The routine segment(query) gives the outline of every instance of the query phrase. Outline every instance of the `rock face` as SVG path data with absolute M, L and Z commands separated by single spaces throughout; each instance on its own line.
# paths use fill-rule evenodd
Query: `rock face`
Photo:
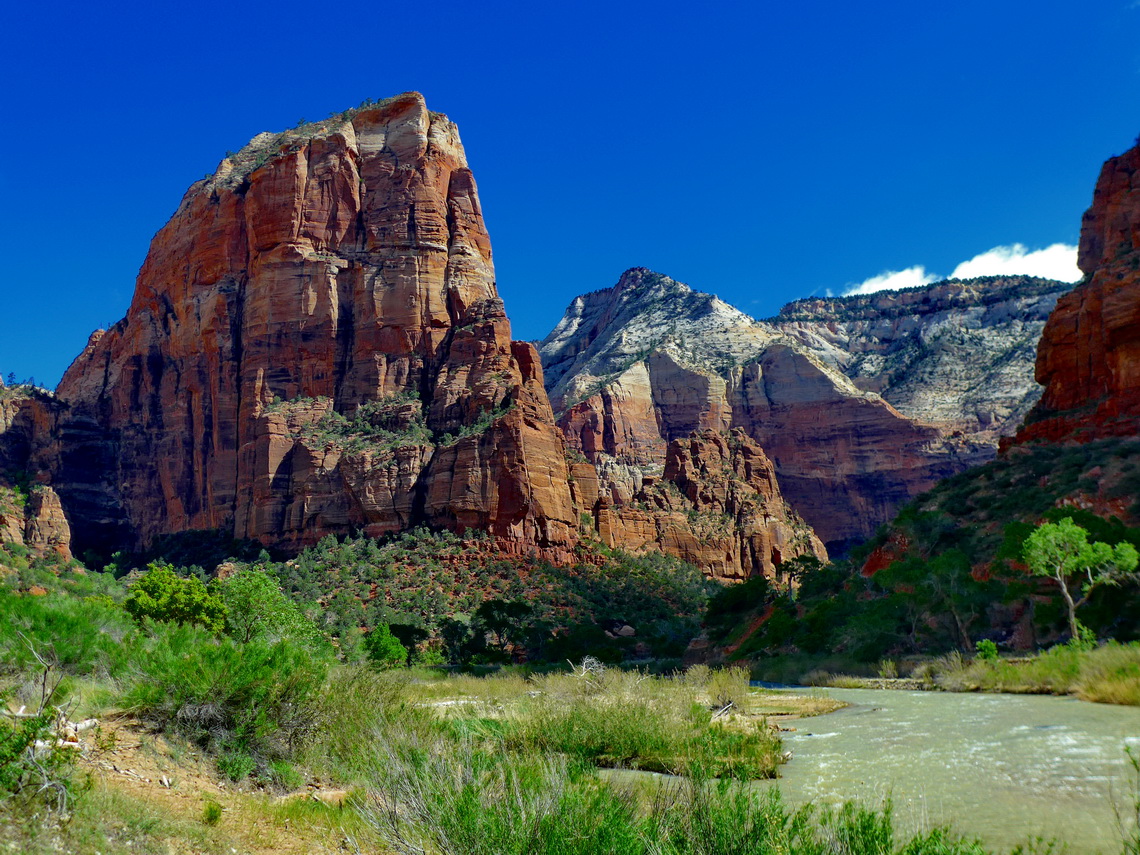
M 704 568 L 714 578 L 737 581 L 758 575 L 776 578 L 782 561 L 807 554 L 826 561 L 826 550 L 810 528 L 786 506 L 780 493 L 773 466 L 760 447 L 739 429 L 727 435 L 709 429 L 669 443 L 662 479 L 646 478 L 630 502 L 616 505 L 608 495 L 600 498 L 594 512 L 597 535 L 608 545 L 637 550 L 653 546 Z
M 1140 145 L 1105 163 L 1094 192 L 1093 203 L 1083 218 L 1078 263 L 1087 279 L 1059 301 L 1044 330 L 1036 363 L 1036 378 L 1045 388 L 1042 398 L 1015 439 L 1019 444 L 1035 440 L 1058 441 L 1071 438 L 1085 441 L 1102 437 L 1136 435 L 1140 421 Z
M 50 466 L 58 450 L 55 442 L 60 406 L 49 393 L 29 387 L 6 388 L 0 385 L 0 543 L 13 543 L 27 547 L 37 554 L 54 553 L 66 560 L 71 560 L 71 531 L 58 494 L 50 484 Z
M 611 545 L 672 553 L 725 580 L 772 572 L 785 557 L 823 551 L 807 527 L 784 508 L 764 454 L 744 440 L 702 439 L 668 452 L 678 475 L 657 485 L 638 483 L 646 513 L 641 531 L 626 511 L 608 514 L 595 466 L 574 457 L 554 421 L 537 352 L 531 344 L 515 341 L 496 290 L 490 245 L 471 173 L 455 126 L 414 92 L 278 135 L 262 134 L 188 190 L 174 216 L 152 241 L 128 314 L 109 330 L 95 332 L 52 396 L 20 404 L 0 430 L 16 468 L 36 484 L 19 514 L 0 506 L 0 537 L 19 538 L 42 549 L 63 547 L 68 527 L 79 550 L 139 548 L 166 534 L 218 529 L 293 551 L 331 534 L 385 535 L 419 525 L 489 532 L 498 551 L 569 561 L 587 523 Z M 678 405 L 677 426 L 721 427 L 694 420 Z M 658 437 L 654 448 L 664 462 L 667 444 Z
M 111 449 L 109 495 L 121 519 L 82 534 L 102 545 L 143 545 L 159 534 L 200 529 L 230 529 L 235 536 L 295 548 L 333 532 L 357 530 L 378 534 L 424 523 L 457 529 L 485 528 L 506 547 L 562 550 L 574 545 L 578 525 L 561 438 L 554 427 L 534 347 L 512 340 L 503 305 L 496 292 L 490 246 L 475 186 L 455 125 L 411 93 L 278 135 L 262 134 L 190 188 L 170 222 L 154 237 L 125 320 L 94 336 L 56 390 L 67 409 L 64 430 L 86 432 L 88 444 Z
M 976 441 L 994 445 L 1001 436 L 1011 435 L 1042 393 L 1032 374 L 1038 340 L 1053 306 L 1073 286 L 1059 281 L 1023 276 L 946 281 L 925 287 L 848 297 L 800 300 L 785 306 L 771 323 L 852 380 L 861 389 L 878 394 L 907 418 L 936 424 L 945 431 L 957 431 Z
M 1022 277 L 950 282 L 911 291 L 794 303 L 769 322 L 757 322 L 716 298 L 647 270 L 629 270 L 615 287 L 578 297 L 540 347 L 551 398 L 567 441 L 595 464 L 603 490 L 615 506 L 629 505 L 647 478 L 661 477 L 669 444 L 696 431 L 742 429 L 773 461 L 784 497 L 833 550 L 864 538 L 894 515 L 899 506 L 945 477 L 994 456 L 998 436 L 1009 431 L 1036 398 L 1029 357 L 1050 307 L 1067 284 Z

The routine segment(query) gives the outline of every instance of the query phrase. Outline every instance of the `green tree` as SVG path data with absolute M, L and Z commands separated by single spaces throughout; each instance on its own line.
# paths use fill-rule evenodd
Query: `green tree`
M 473 614 L 472 626 L 476 634 L 486 636 L 500 656 L 509 659 L 513 656 L 517 648 L 523 645 L 531 628 L 530 622 L 534 610 L 526 603 L 495 598 L 484 601 Z
M 364 646 L 368 656 L 373 665 L 381 670 L 385 670 L 402 666 L 408 661 L 408 651 L 392 633 L 387 624 L 379 624 L 365 637 Z
M 401 643 L 408 652 L 408 659 L 407 664 L 413 664 L 417 659 L 418 646 L 430 637 L 430 633 L 422 627 L 408 623 L 389 623 L 389 632 Z
M 1034 530 L 1025 541 L 1022 554 L 1026 564 L 1034 575 L 1052 577 L 1058 584 L 1067 608 L 1071 637 L 1075 642 L 1081 638 L 1080 625 L 1076 617 L 1076 609 L 1085 603 L 1094 588 L 1105 585 L 1116 585 L 1135 572 L 1138 562 L 1137 549 L 1128 542 L 1119 543 L 1114 547 L 1104 543 L 1089 543 L 1088 532 L 1067 516 L 1055 523 L 1043 523 Z M 1074 594 L 1074 586 L 1079 593 L 1079 597 Z
M 452 617 L 445 617 L 440 623 L 439 631 L 443 646 L 444 655 L 447 661 L 452 664 L 463 664 L 468 661 L 475 638 L 469 617 L 465 615 L 456 615 Z
M 321 632 L 305 615 L 298 604 L 285 595 L 277 581 L 260 567 L 243 568 L 217 583 L 216 590 L 226 608 L 226 627 L 228 632 L 243 644 L 259 638 L 271 641 L 288 638 L 307 644 L 319 643 L 322 638 Z
M 202 581 L 194 577 L 181 578 L 169 564 L 160 561 L 148 564 L 148 572 L 132 585 L 124 604 L 126 611 L 139 621 L 145 618 L 161 621 L 200 625 L 210 631 L 220 633 L 225 628 L 226 607 L 220 598 L 208 592 Z

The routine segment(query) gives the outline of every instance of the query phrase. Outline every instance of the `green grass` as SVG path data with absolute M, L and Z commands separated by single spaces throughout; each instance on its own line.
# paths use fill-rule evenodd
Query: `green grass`
M 227 855 L 235 850 L 229 836 L 198 821 L 173 815 L 154 804 L 112 789 L 97 787 L 77 803 L 75 811 L 66 820 L 49 814 L 6 816 L 4 808 L 0 806 L 0 848 L 26 855 L 47 855 L 51 853 L 103 853 L 109 855 L 148 853 L 163 855 L 172 851 L 186 851 L 211 855 Z M 178 840 L 179 847 L 175 850 L 170 844 Z
M 714 712 L 725 705 L 709 694 L 707 685 L 697 686 L 676 680 L 611 670 L 593 680 L 578 676 L 552 675 L 535 682 L 538 693 L 513 717 L 508 717 L 505 742 L 510 749 L 526 752 L 556 752 L 597 766 L 640 769 L 681 775 L 697 763 L 714 775 L 750 778 L 774 777 L 780 760 L 780 743 L 762 721 L 713 722 Z M 744 698 L 738 695 L 736 699 L 743 706 Z
M 1112 642 L 1091 650 L 1083 650 L 1067 645 L 1058 646 L 1026 660 L 970 660 L 942 671 L 935 679 L 940 687 L 952 691 L 988 691 L 1047 694 L 1073 694 L 1084 700 L 1106 703 L 1140 706 L 1140 643 L 1124 644 Z
M 894 831 L 889 808 L 874 811 L 850 805 L 832 812 L 786 808 L 776 790 L 752 788 L 725 780 L 715 782 L 700 774 L 662 786 L 633 789 L 604 785 L 581 765 L 548 755 L 522 755 L 487 752 L 469 743 L 406 746 L 391 751 L 378 765 L 375 778 L 384 783 L 374 786 L 362 811 L 380 838 L 395 853 L 447 852 L 451 855 L 573 855 L 591 853 L 614 855 L 755 855 L 773 853 L 877 855 L 892 853 L 955 855 L 985 851 L 979 844 L 958 839 L 942 828 L 900 841 Z
M 445 676 L 427 669 L 375 672 L 285 643 L 239 642 L 194 628 L 135 622 L 107 598 L 88 599 L 60 590 L 36 598 L 0 588 L 0 684 L 18 693 L 33 690 L 38 665 L 31 651 L 49 652 L 63 677 L 60 702 L 80 694 L 139 714 L 157 730 L 193 738 L 236 778 L 256 771 L 241 787 L 279 787 L 314 778 L 353 792 L 341 810 L 301 802 L 273 805 L 262 797 L 233 794 L 216 826 L 207 825 L 203 801 L 177 815 L 146 801 L 100 787 L 78 795 L 70 824 L 41 801 L 17 817 L 0 804 L 0 842 L 21 851 L 163 852 L 173 847 L 202 852 L 229 852 L 254 813 L 284 823 L 323 839 L 338 829 L 369 847 L 378 840 L 394 853 L 616 853 L 668 855 L 751 853 L 846 853 L 853 855 L 982 853 L 982 847 L 939 829 L 910 838 L 895 834 L 889 809 L 785 807 L 776 792 L 731 780 L 769 776 L 779 761 L 779 742 L 762 720 L 767 697 L 748 688 L 746 672 L 698 668 L 673 679 L 593 665 L 568 673 L 535 674 L 508 668 L 500 677 Z M 1136 663 L 1135 649 L 1117 645 L 1078 663 L 1077 680 L 1127 678 Z M 612 765 L 681 773 L 667 784 L 609 784 L 592 770 Z

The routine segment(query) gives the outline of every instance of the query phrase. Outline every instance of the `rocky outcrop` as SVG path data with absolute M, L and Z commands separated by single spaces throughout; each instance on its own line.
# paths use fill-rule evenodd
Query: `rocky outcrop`
M 33 551 L 41 554 L 52 552 L 69 561 L 73 558 L 70 550 L 71 532 L 59 495 L 49 486 L 37 485 L 31 489 L 26 505 L 24 544 Z
M 1105 163 L 1094 191 L 1093 203 L 1083 217 L 1078 263 L 1086 277 L 1082 284 L 1060 300 L 1045 326 L 1036 361 L 1036 378 L 1046 389 L 1015 440 L 1019 443 L 1041 440 L 1054 442 L 1072 438 L 1083 441 L 1106 437 L 1136 435 L 1140 426 L 1140 145 Z
M 783 561 L 807 554 L 826 561 L 826 550 L 814 533 L 783 501 L 773 466 L 760 447 L 739 429 L 728 435 L 708 430 L 669 443 L 662 478 L 647 478 L 629 503 L 616 504 L 609 496 L 600 498 L 595 509 L 595 530 L 604 543 L 636 551 L 653 547 L 704 568 L 711 577 L 735 582 L 757 575 L 775 578 Z
M 61 406 L 48 392 L 32 387 L 0 387 L 0 544 L 13 543 L 24 546 L 40 556 L 51 552 L 66 560 L 71 560 L 71 532 L 60 497 L 51 485 L 51 471 L 58 455 L 57 437 Z
M 829 365 L 839 370 L 862 390 L 876 393 L 911 420 L 933 423 L 945 432 L 956 432 L 973 441 L 994 445 L 1000 437 L 1012 434 L 1042 392 L 1032 376 L 1037 344 L 1045 322 L 1060 296 L 1072 289 L 1069 283 L 1024 276 L 1005 276 L 941 282 L 930 286 L 856 296 L 799 300 L 784 307 L 771 323 Z
M 628 270 L 615 287 L 578 297 L 540 347 L 552 401 L 567 441 L 595 464 L 603 491 L 615 506 L 628 506 L 647 478 L 661 477 L 669 443 L 694 431 L 743 429 L 772 459 L 784 497 L 832 549 L 841 550 L 891 518 L 899 506 L 945 477 L 994 456 L 997 440 L 1036 399 L 1027 356 L 1048 310 L 1066 284 L 1022 277 L 951 282 L 912 291 L 836 300 L 800 301 L 771 322 L 757 322 L 722 301 L 645 269 Z
M 153 240 L 126 317 L 108 331 L 94 335 L 56 390 L 67 411 L 63 426 L 93 447 L 110 449 L 109 478 L 101 493 L 115 508 L 97 539 L 89 523 L 75 526 L 77 538 L 138 547 L 165 533 L 217 528 L 291 549 L 328 535 L 356 529 L 378 534 L 422 523 L 457 529 L 484 528 L 509 549 L 566 550 L 577 541 L 578 517 L 569 492 L 567 463 L 544 389 L 540 364 L 532 345 L 512 341 L 503 305 L 496 292 L 490 245 L 475 186 L 455 125 L 411 93 L 280 134 L 261 134 L 188 191 L 173 217 Z M 78 490 L 59 489 L 71 516 Z M 56 480 L 70 480 L 64 465 Z

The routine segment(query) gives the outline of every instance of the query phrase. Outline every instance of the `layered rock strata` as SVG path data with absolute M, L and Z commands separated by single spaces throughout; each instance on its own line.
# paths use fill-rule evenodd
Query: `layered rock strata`
M 287 548 L 312 543 L 327 533 L 357 530 L 377 534 L 422 524 L 489 530 L 505 547 L 565 550 L 576 541 L 577 519 L 567 483 L 567 467 L 532 345 L 511 341 L 509 324 L 495 287 L 490 244 L 474 182 L 455 125 L 412 93 L 281 134 L 262 134 L 189 189 L 171 220 L 153 239 L 126 319 L 93 338 L 57 389 L 71 425 L 86 420 L 98 426 L 114 450 L 114 498 L 125 522 L 118 532 L 136 547 L 164 533 L 219 528 Z
M 2 518 L 0 536 L 53 545 L 61 539 L 48 522 L 63 519 L 81 551 L 144 547 L 162 535 L 216 529 L 293 551 L 331 534 L 385 535 L 419 525 L 490 532 L 496 551 L 568 560 L 587 526 L 598 538 L 601 489 L 596 467 L 569 451 L 551 411 L 538 354 L 532 344 L 515 341 L 496 289 L 490 246 L 476 189 L 456 128 L 414 92 L 278 135 L 262 134 L 189 190 L 172 218 L 153 240 L 126 317 L 110 329 L 94 333 L 50 400 L 33 401 L 20 411 L 25 426 L 1 432 L 18 450 L 16 467 L 35 478 L 27 504 L 35 520 Z M 758 453 L 732 451 L 710 440 L 689 451 L 686 485 L 708 476 L 707 489 L 643 494 L 656 508 L 651 532 L 636 532 L 622 515 L 605 523 L 607 544 L 661 550 L 696 562 L 708 573 L 725 579 L 772 571 L 786 557 L 822 549 L 801 522 L 786 513 Z M 699 525 L 710 514 L 732 525 L 711 540 Z
M 770 323 L 846 376 L 861 389 L 876 393 L 911 420 L 930 422 L 949 432 L 957 431 L 975 441 L 995 445 L 999 438 L 1013 433 L 1042 393 L 1034 378 L 1035 351 L 1045 323 L 1058 299 L 1073 288 L 1067 283 L 1024 275 L 947 281 L 925 287 L 838 298 L 812 298 L 787 304 Z
M 791 304 L 774 320 L 760 323 L 719 300 L 646 269 L 629 270 L 615 287 L 578 297 L 540 347 L 551 398 L 567 441 L 595 464 L 604 490 L 616 506 L 629 505 L 645 480 L 661 476 L 669 443 L 694 431 L 743 429 L 773 460 L 785 499 L 833 549 L 865 537 L 893 516 L 899 506 L 945 477 L 994 456 L 998 436 L 1009 432 L 1040 393 L 1029 372 L 1030 355 L 1049 309 L 1067 284 L 1021 277 L 949 282 L 911 291 Z
M 1078 262 L 1086 278 L 1075 290 L 1061 298 L 1044 329 L 1036 362 L 1036 378 L 1046 389 L 1015 440 L 1019 443 L 1041 440 L 1055 442 L 1070 439 L 1085 441 L 1104 437 L 1136 435 L 1140 426 L 1140 145 L 1105 162 L 1094 192 L 1092 204 L 1083 217 Z
M 727 581 L 739 581 L 755 575 L 778 578 L 783 561 L 805 555 L 827 560 L 826 550 L 814 533 L 783 501 L 772 464 L 760 447 L 739 429 L 728 435 L 707 429 L 669 443 L 662 478 L 646 477 L 631 501 L 617 504 L 608 496 L 600 497 L 594 512 L 596 533 L 608 546 L 621 546 L 634 551 L 654 547 L 704 568 L 711 577 Z
M 71 531 L 60 497 L 50 483 L 50 469 L 56 445 L 52 438 L 56 435 L 60 407 L 49 393 L 29 387 L 4 388 L 0 383 L 0 543 L 14 543 L 28 548 L 37 554 L 53 553 L 66 560 L 71 560 Z

